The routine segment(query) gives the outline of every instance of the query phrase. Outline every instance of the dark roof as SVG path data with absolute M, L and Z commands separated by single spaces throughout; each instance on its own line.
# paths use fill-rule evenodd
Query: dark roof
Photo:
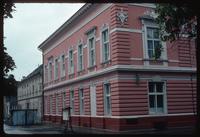
M 42 72 L 43 66 L 42 64 L 38 67 L 27 76 L 23 79 L 21 81 L 22 83 L 25 79 L 26 80 L 38 74 L 42 74 L 43 70 Z

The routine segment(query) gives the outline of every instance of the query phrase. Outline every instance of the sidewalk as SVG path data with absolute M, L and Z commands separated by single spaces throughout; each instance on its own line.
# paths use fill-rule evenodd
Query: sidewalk
M 149 129 L 135 129 L 127 131 L 114 131 L 102 129 L 99 129 L 87 127 L 83 127 L 73 126 L 73 133 L 78 134 L 155 134 L 178 135 L 193 135 L 194 133 L 194 127 L 180 127 L 168 128 L 163 130 Z M 55 128 L 53 129 L 59 128 L 62 133 L 63 133 L 64 129 L 64 125 L 53 125 L 48 124 L 49 126 Z

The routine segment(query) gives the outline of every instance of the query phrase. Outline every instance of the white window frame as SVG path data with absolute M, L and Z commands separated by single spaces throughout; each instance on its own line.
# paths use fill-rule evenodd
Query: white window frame
M 56 114 L 60 113 L 59 112 L 59 95 L 57 94 L 55 94 L 55 102 L 56 110 Z
M 46 65 L 44 65 L 44 79 L 45 83 L 48 82 L 48 66 Z
M 80 103 L 79 109 L 80 115 L 84 115 L 84 89 L 83 88 L 79 88 L 79 105 Z M 82 93 L 81 94 L 81 92 L 82 92 Z
M 108 25 L 104 25 L 103 27 L 102 25 L 101 36 L 101 46 L 100 51 L 101 49 L 101 55 L 100 53 L 101 57 L 101 63 L 102 63 L 106 62 L 110 60 L 110 48 L 109 33 L 109 29 Z M 108 44 L 108 58 L 106 61 L 105 56 L 105 44 Z M 106 31 L 108 31 L 108 40 L 106 41 L 104 41 L 103 37 L 103 33 Z
M 144 59 L 152 59 L 150 58 L 149 57 L 148 53 L 147 38 L 147 29 L 148 27 L 153 28 L 159 28 L 158 24 L 157 24 L 153 21 L 148 21 L 144 19 L 142 19 L 142 25 L 143 23 L 142 30 L 143 46 L 143 55 Z M 160 59 L 162 60 L 168 60 L 167 55 L 167 51 L 166 42 L 164 42 L 160 40 L 163 48 L 163 51 L 162 51 Z M 150 64 L 149 65 L 149 60 L 145 60 L 144 63 L 144 65 L 149 66 Z M 166 61 L 165 61 L 163 65 L 166 66 L 168 66 L 168 62 Z M 160 65 L 152 65 L 155 66 L 162 66 Z
M 69 75 L 74 73 L 74 62 L 73 49 L 70 49 L 68 53 L 69 53 L 68 56 L 68 73 Z M 70 59 L 71 52 L 72 54 L 71 58 Z
M 60 60 L 60 71 L 61 77 L 65 77 L 66 73 L 66 69 L 65 60 L 65 55 L 63 53 L 60 58 L 61 62 Z M 63 61 L 63 59 L 64 59 L 64 60 Z
M 96 64 L 96 43 L 95 30 L 94 30 L 88 34 L 87 44 L 88 46 L 88 66 L 89 68 L 95 66 Z M 91 51 L 93 50 L 94 52 L 94 64 L 90 64 L 92 63 L 91 60 Z M 90 39 L 92 39 L 93 37 L 93 49 L 92 49 L 91 48 L 89 44 Z
M 148 102 L 149 114 L 152 115 L 158 115 L 167 114 L 167 102 L 166 87 L 166 81 L 148 81 Z M 163 112 L 158 112 L 157 109 L 157 95 L 162 95 L 163 97 Z M 155 111 L 152 111 L 150 108 L 150 95 L 156 96 L 155 97 L 155 105 L 154 103 L 155 107 Z M 158 93 L 156 92 L 155 83 L 162 83 L 163 85 L 163 91 L 162 93 Z M 149 92 L 149 83 L 154 83 L 154 92 L 152 93 Z
M 63 102 L 62 107 L 65 108 L 66 108 L 66 92 L 63 92 L 62 96 L 63 94 Z
M 111 95 L 111 87 L 110 83 L 104 83 L 103 87 L 104 99 L 104 115 L 109 116 L 113 115 L 112 114 L 112 110 Z M 107 98 L 109 98 L 110 104 L 110 105 L 108 108 L 107 103 Z M 109 94 L 107 94 L 107 91 L 105 90 L 107 90 L 106 86 L 109 86 Z
M 51 94 L 49 97 L 49 113 L 52 114 L 53 110 L 52 109 L 53 103 L 52 105 L 52 100 L 53 98 Z
M 77 69 L 78 69 L 78 72 L 81 71 L 84 69 L 84 64 L 83 63 L 84 63 L 84 54 L 83 53 L 85 53 L 83 52 L 84 48 L 83 48 L 84 45 L 82 43 L 78 44 L 77 50 L 78 49 L 77 59 L 78 61 L 77 61 Z M 82 53 L 80 52 L 80 47 L 82 47 Z M 80 62 L 82 62 L 81 65 Z M 81 61 L 80 58 L 81 58 Z M 81 57 L 82 57 L 82 58 Z
M 51 60 L 49 60 L 48 65 L 48 80 L 49 82 L 52 81 L 52 72 L 53 64 Z
M 71 107 L 71 114 L 74 114 L 74 90 L 72 89 L 70 90 L 70 107 Z M 73 93 L 73 94 L 72 94 Z M 72 96 L 73 95 L 73 96 Z
M 55 58 L 54 63 L 54 80 L 56 80 L 60 77 L 58 75 L 59 73 L 59 58 Z

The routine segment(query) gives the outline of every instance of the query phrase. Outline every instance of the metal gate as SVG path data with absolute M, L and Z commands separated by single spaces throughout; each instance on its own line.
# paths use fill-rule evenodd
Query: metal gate
M 37 110 L 35 109 L 27 109 L 23 110 L 12 110 L 11 113 L 12 117 L 11 115 L 12 119 L 12 125 L 16 126 L 17 125 L 22 125 L 20 126 L 27 125 L 31 125 L 36 124 L 38 120 L 37 119 Z

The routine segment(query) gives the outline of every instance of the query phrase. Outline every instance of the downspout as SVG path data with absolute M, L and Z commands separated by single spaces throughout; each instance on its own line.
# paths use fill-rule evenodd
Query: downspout
M 44 60 L 43 51 L 42 54 L 42 88 L 41 86 L 42 94 L 42 110 L 41 123 L 45 122 L 44 121 L 44 107 L 45 109 L 44 102 Z

